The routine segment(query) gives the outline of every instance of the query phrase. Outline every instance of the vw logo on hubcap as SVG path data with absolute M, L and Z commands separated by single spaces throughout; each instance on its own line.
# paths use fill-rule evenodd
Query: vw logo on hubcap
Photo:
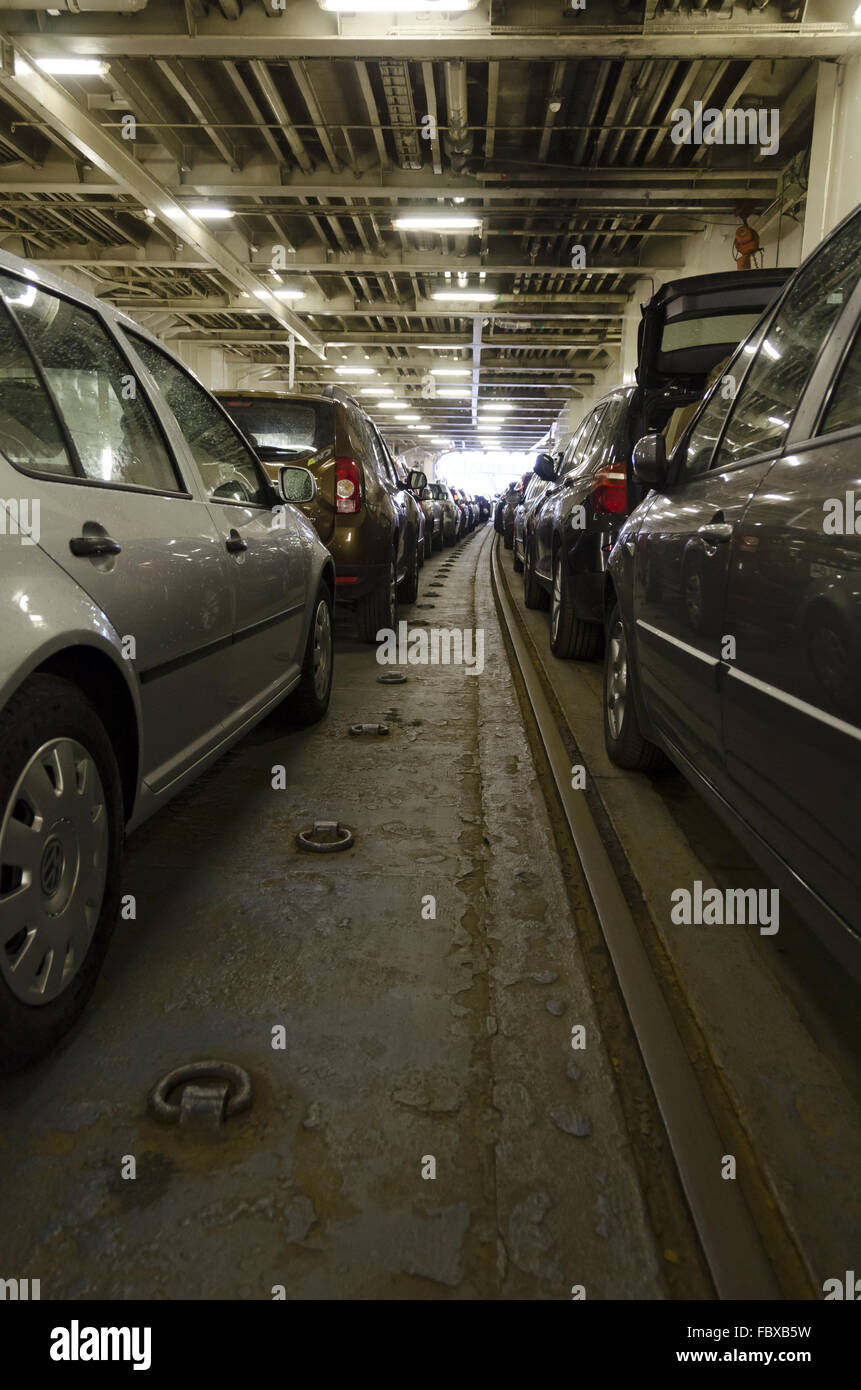
M 56 837 L 52 837 L 46 845 L 42 857 L 40 873 L 42 892 L 49 898 L 55 895 L 61 883 L 64 866 L 64 853 L 61 843 Z

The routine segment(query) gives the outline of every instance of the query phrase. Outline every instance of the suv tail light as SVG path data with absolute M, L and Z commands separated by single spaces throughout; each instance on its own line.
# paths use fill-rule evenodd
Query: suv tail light
M 626 473 L 624 465 L 618 464 L 601 470 L 596 474 L 591 496 L 595 514 L 624 514 L 627 510 L 627 496 Z
M 336 465 L 336 512 L 341 513 L 359 513 L 362 505 L 362 495 L 361 474 L 358 466 L 352 458 L 337 457 L 335 461 Z

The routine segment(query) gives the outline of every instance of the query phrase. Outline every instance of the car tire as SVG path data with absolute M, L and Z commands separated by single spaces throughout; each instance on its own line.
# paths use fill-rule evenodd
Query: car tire
M 420 566 L 418 541 L 417 539 L 407 563 L 407 571 L 400 585 L 400 601 L 405 604 L 412 604 L 418 599 L 420 582 L 419 577 Z
M 397 627 L 397 613 L 398 599 L 395 557 L 394 552 L 390 558 L 387 577 L 368 594 L 356 602 L 356 619 L 360 640 L 369 643 L 376 643 L 378 630 L 384 629 L 395 631 Z
M 545 610 L 548 606 L 548 596 L 536 577 L 534 569 L 534 549 L 532 545 L 527 545 L 524 558 L 524 603 L 527 608 L 535 610 Z
M 523 563 L 518 554 L 516 539 L 513 548 L 513 568 L 515 573 L 522 573 L 524 568 Z
M 83 1010 L 95 986 L 115 924 L 120 900 L 120 881 L 125 818 L 120 774 L 113 745 L 95 708 L 75 684 L 53 675 L 36 675 L 27 680 L 0 713 L 0 1075 L 14 1074 L 47 1054 L 71 1028 Z M 22 833 L 34 834 L 33 856 L 40 855 L 39 868 L 31 871 L 31 886 L 24 889 L 25 865 L 15 863 Z M 22 937 L 35 926 L 36 933 L 17 963 L 19 971 L 28 958 L 37 966 L 32 975 L 13 973 L 13 960 Z M 22 904 L 26 894 L 26 926 L 15 932 L 14 898 Z M 59 976 L 51 976 L 55 958 L 59 960 Z M 76 943 L 66 934 L 74 928 Z
M 505 550 L 512 550 L 514 540 L 513 527 L 505 527 L 503 534 L 503 542 Z
M 597 656 L 601 645 L 602 631 L 599 624 L 578 619 L 574 610 L 570 587 L 570 577 L 563 562 L 562 549 L 558 548 L 553 561 L 553 585 L 550 603 L 550 648 L 553 655 L 561 659 L 573 659 L 590 660 Z
M 650 771 L 666 766 L 667 760 L 661 749 L 644 737 L 641 732 L 628 676 L 627 638 L 618 603 L 613 609 L 608 621 L 604 673 L 603 714 L 605 745 L 609 758 L 615 765 L 629 770 Z
M 444 538 L 442 524 L 438 531 L 434 531 L 432 538 L 432 549 L 436 552 L 442 551 L 444 544 Z
M 318 722 L 326 715 L 330 701 L 333 674 L 334 648 L 332 618 L 332 595 L 325 581 L 321 581 L 316 596 L 306 646 L 300 682 L 287 698 L 284 709 L 291 721 L 304 726 Z
M 433 538 L 432 523 L 426 523 L 423 551 L 423 559 L 429 559 L 433 551 Z

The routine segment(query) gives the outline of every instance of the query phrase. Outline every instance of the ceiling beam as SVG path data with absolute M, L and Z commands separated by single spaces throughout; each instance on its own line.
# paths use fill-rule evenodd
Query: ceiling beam
M 692 49 L 700 58 L 845 58 L 861 50 L 861 37 L 850 23 L 814 19 L 809 13 L 804 23 L 770 22 L 736 8 L 731 22 L 708 13 L 664 15 L 643 24 L 596 23 L 602 7 L 598 0 L 585 15 L 562 27 L 557 20 L 535 27 L 531 2 L 520 10 L 526 22 L 489 26 L 486 5 L 479 11 L 448 15 L 446 24 L 417 24 L 415 18 L 388 16 L 374 18 L 326 15 L 313 4 L 294 4 L 276 19 L 266 19 L 261 8 L 249 7 L 238 24 L 209 17 L 196 23 L 194 33 L 181 29 L 159 33 L 127 21 L 99 32 L 99 15 L 88 16 L 90 33 L 82 34 L 77 24 L 21 34 L 21 43 L 37 57 L 60 56 L 250 59 L 265 53 L 269 61 L 309 58 L 430 60 L 463 59 L 478 61 L 519 60 L 676 58 L 689 60 Z
M 65 139 L 115 183 L 119 190 L 130 194 L 155 211 L 171 228 L 173 233 L 198 251 L 208 263 L 238 289 L 253 295 L 255 290 L 266 288 L 250 268 L 229 251 L 204 225 L 191 218 L 165 187 L 156 179 L 88 114 L 72 100 L 62 86 L 33 67 L 32 55 L 18 51 L 27 67 L 24 71 L 16 70 L 14 76 L 0 75 L 0 93 L 7 89 L 24 105 L 34 118 L 46 124 L 50 129 L 62 131 Z M 323 357 L 326 352 L 321 340 L 297 315 L 273 298 L 267 301 L 267 311 L 303 343 Z

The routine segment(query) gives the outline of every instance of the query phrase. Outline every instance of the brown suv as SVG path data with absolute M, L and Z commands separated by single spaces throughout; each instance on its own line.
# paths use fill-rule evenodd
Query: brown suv
M 340 388 L 330 387 L 317 396 L 257 391 L 224 391 L 217 393 L 227 410 L 253 444 L 272 478 L 285 463 L 305 465 L 317 481 L 314 499 L 297 505 L 310 519 L 336 562 L 336 600 L 354 606 L 361 639 L 373 643 L 380 628 L 397 628 L 397 602 L 413 603 L 419 594 L 419 508 L 407 489 L 424 487 L 425 475 L 413 471 L 404 482 L 375 426 L 356 401 Z

